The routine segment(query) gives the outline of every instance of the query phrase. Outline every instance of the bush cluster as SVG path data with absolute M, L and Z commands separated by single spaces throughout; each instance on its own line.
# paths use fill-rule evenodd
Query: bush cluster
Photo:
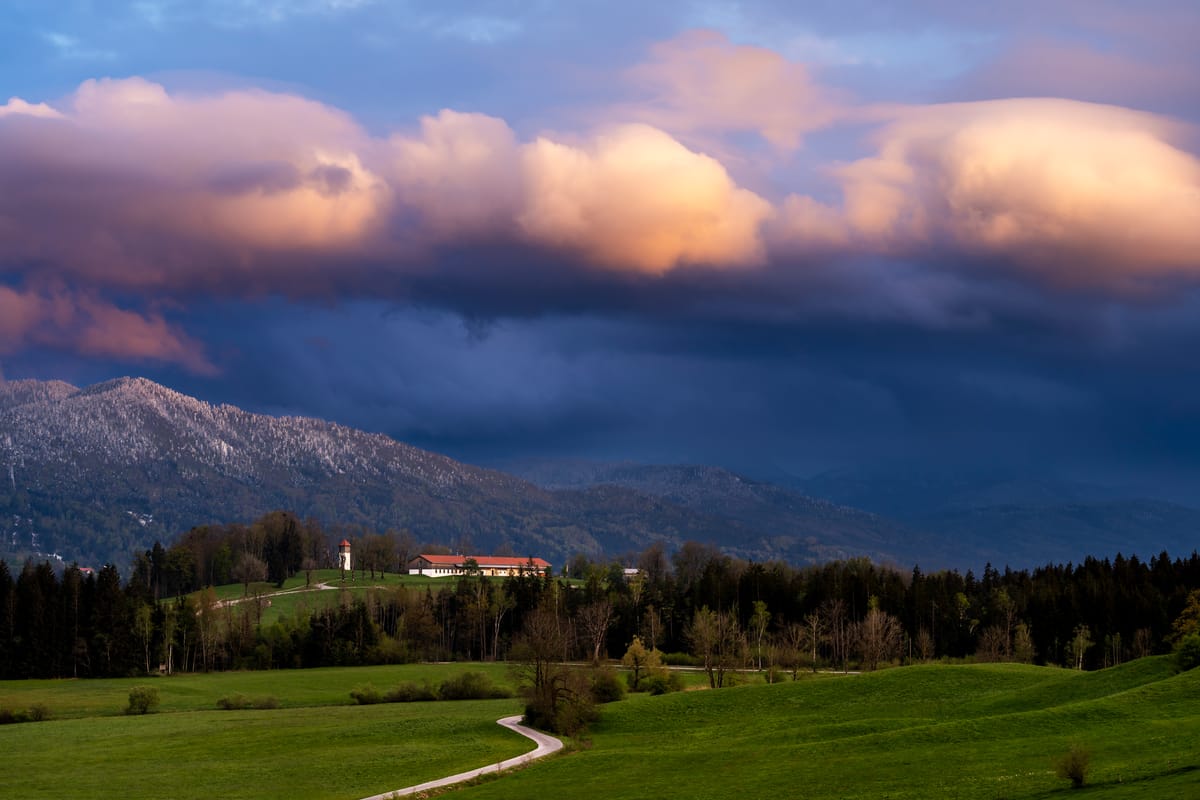
M 1060 757 L 1056 763 L 1056 773 L 1060 778 L 1069 779 L 1072 783 L 1072 787 L 1076 789 L 1082 788 L 1085 784 L 1091 756 L 1090 750 L 1084 746 L 1077 744 L 1072 744 L 1067 753 Z
M 1177 646 L 1175 652 L 1176 667 L 1180 671 L 1187 671 L 1200 666 L 1200 633 L 1193 633 L 1183 637 Z
M 49 719 L 51 715 L 48 706 L 38 703 L 25 710 L 12 710 L 0 707 L 0 725 L 43 721 Z
M 155 710 L 160 702 L 158 689 L 147 686 L 135 686 L 130 690 L 128 698 L 129 704 L 124 713 L 132 715 L 146 714 Z
M 360 705 L 441 700 L 497 699 L 511 697 L 512 693 L 508 689 L 494 684 L 488 676 L 482 673 L 468 671 L 444 681 L 436 689 L 427 681 L 420 684 L 409 681 L 401 683 L 389 691 L 385 692 L 370 684 L 358 687 L 350 692 L 351 697 Z
M 652 675 L 642 681 L 641 687 L 650 694 L 655 696 L 678 691 L 683 687 L 679 677 L 676 673 L 670 672 L 665 675 L 661 674 Z
M 607 703 L 622 700 L 625 696 L 625 687 L 616 672 L 610 669 L 602 669 L 595 673 L 592 680 L 591 692 L 595 703 Z
M 260 709 L 274 709 L 279 707 L 279 702 L 277 698 L 271 695 L 254 698 L 238 693 L 220 698 L 217 702 L 217 706 L 223 710 Z
M 494 699 L 512 697 L 511 692 L 504 688 L 494 685 L 484 673 L 466 672 L 454 678 L 449 678 L 442 683 L 438 691 L 439 698 L 443 700 Z
M 433 701 L 438 699 L 438 690 L 427 681 L 420 684 L 410 681 L 406 681 L 399 684 L 386 694 L 386 702 L 410 702 Z

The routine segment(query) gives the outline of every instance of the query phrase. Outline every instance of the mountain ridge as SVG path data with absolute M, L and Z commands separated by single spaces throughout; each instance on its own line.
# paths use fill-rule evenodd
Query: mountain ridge
M 864 554 L 884 561 L 895 557 L 887 542 L 892 528 L 886 520 L 818 501 L 797 504 L 786 530 L 748 513 L 732 515 L 693 499 L 612 484 L 546 490 L 508 473 L 465 464 L 387 437 L 308 417 L 274 417 L 198 400 L 143 378 L 119 378 L 79 389 L 63 383 L 11 382 L 0 395 L 0 462 L 11 474 L 6 497 L 0 492 L 0 512 L 12 520 L 5 541 L 10 553 L 20 542 L 79 560 L 122 560 L 158 539 L 165 542 L 194 525 L 247 520 L 279 507 L 332 525 L 409 529 L 424 541 L 472 541 L 478 548 L 540 553 L 560 563 L 576 552 L 609 557 L 660 541 L 670 549 L 688 538 L 709 542 L 743 558 L 805 561 Z
M 316 519 L 329 530 L 408 529 L 421 541 L 540 555 L 559 565 L 576 553 L 609 558 L 661 543 L 669 550 L 689 539 L 713 544 L 732 556 L 758 561 L 777 559 L 803 564 L 860 556 L 906 568 L 980 567 L 984 561 L 1022 566 L 1081 560 L 1086 555 L 1186 553 L 1196 547 L 1200 510 L 1161 501 L 1112 497 L 1102 488 L 988 474 L 831 473 L 784 487 L 709 465 L 647 465 L 630 462 L 512 462 L 505 471 L 466 464 L 388 437 L 309 417 L 265 415 L 194 398 L 143 378 L 120 378 L 81 388 L 59 381 L 0 382 L 0 557 L 56 553 L 66 560 L 124 565 L 156 540 L 166 543 L 195 525 L 247 522 L 278 508 Z

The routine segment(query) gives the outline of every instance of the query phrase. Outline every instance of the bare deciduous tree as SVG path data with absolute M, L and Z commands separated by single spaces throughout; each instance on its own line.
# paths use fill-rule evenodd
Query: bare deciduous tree
M 754 601 L 754 611 L 749 621 L 750 631 L 754 638 L 756 669 L 762 671 L 762 664 L 763 648 L 767 629 L 770 622 L 770 615 L 766 603 L 762 601 Z
M 835 665 L 841 665 L 843 671 L 847 671 L 848 667 L 850 636 L 845 603 L 840 599 L 831 599 L 825 601 L 821 607 L 821 615 L 825 620 L 825 635 L 830 647 L 831 662 Z
M 1090 629 L 1085 625 L 1081 624 L 1076 627 L 1071 640 L 1068 645 L 1068 650 L 1076 669 L 1082 670 L 1084 658 L 1087 651 L 1092 647 L 1094 643 L 1091 637 Z
M 854 638 L 865 669 L 876 670 L 881 662 L 888 661 L 900 655 L 902 649 L 903 633 L 899 620 L 878 608 L 877 602 L 873 597 L 871 606 L 863 620 L 854 626 Z
M 928 628 L 922 627 L 918 632 L 915 641 L 917 652 L 922 661 L 928 661 L 932 659 L 935 653 L 933 638 Z
M 613 620 L 613 609 L 612 604 L 607 598 L 590 604 L 580 609 L 577 614 L 578 622 L 586 639 L 593 665 L 599 663 L 607 634 Z
M 687 633 L 695 654 L 700 657 L 712 688 L 719 688 L 725 685 L 728 673 L 740 662 L 745 649 L 745 640 L 734 612 L 716 612 L 705 606 L 696 611 Z
M 249 583 L 266 580 L 267 574 L 267 566 L 263 560 L 250 553 L 243 553 L 233 568 L 233 577 L 244 585 L 244 595 L 248 593 Z

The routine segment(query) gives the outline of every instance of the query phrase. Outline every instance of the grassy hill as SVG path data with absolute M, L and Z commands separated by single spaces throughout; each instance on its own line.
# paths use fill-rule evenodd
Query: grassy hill
M 486 785 L 462 791 L 463 799 L 568 796 L 581 799 L 688 798 L 1027 798 L 1076 795 L 1054 774 L 1053 759 L 1078 741 L 1093 750 L 1092 786 L 1081 794 L 1088 797 L 1193 798 L 1200 796 L 1200 671 L 1175 676 L 1165 659 L 1148 659 L 1097 674 L 1011 665 L 923 666 L 842 678 L 630 700 L 607 709 L 589 749 Z
M 585 798 L 964 798 L 1195 798 L 1200 792 L 1200 670 L 1175 676 L 1167 659 L 1153 657 L 1094 674 L 1014 665 L 918 666 L 865 675 L 827 676 L 771 686 L 757 683 L 725 690 L 636 697 L 608 706 L 585 745 L 569 755 L 452 794 L 466 798 L 566 797 Z M 0 706 L 11 708 L 46 703 L 55 720 L 0 727 L 0 747 L 11 765 L 0 780 L 7 797 L 57 797 L 85 790 L 89 797 L 355 798 L 494 761 L 527 750 L 527 743 L 495 726 L 494 720 L 519 709 L 519 700 L 425 703 L 360 707 L 350 705 L 349 690 L 368 681 L 383 688 L 401 680 L 439 679 L 467 669 L 483 669 L 503 682 L 504 665 L 413 665 L 392 667 L 184 676 L 154 681 L 163 696 L 162 713 L 145 717 L 119 716 L 131 681 L 0 682 Z M 1093 750 L 1091 785 L 1079 794 L 1054 775 L 1053 760 L 1076 741 Z M 261 711 L 215 711 L 217 698 L 235 692 L 276 695 L 281 708 Z

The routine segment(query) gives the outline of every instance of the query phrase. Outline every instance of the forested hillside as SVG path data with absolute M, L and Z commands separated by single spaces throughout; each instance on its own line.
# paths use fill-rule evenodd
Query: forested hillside
M 357 574 L 327 573 L 323 579 L 335 592 L 309 585 L 314 571 L 334 566 L 328 531 L 278 511 L 250 524 L 196 528 L 169 547 L 156 546 L 138 556 L 128 582 L 111 566 L 91 575 L 69 568 L 60 579 L 48 563 L 0 564 L 0 677 L 108 676 L 153 671 L 165 663 L 174 671 L 324 666 L 429 660 L 509 658 L 534 620 L 551 615 L 557 659 L 620 657 L 637 635 L 646 647 L 704 667 L 715 687 L 736 669 L 752 666 L 784 673 L 822 666 L 865 669 L 944 657 L 1101 667 L 1172 648 L 1191 635 L 1200 649 L 1200 556 L 1098 559 L 1021 571 L 984 567 L 981 573 L 901 571 L 857 559 L 801 568 L 735 559 L 709 546 L 689 541 L 669 556 L 656 544 L 636 555 L 637 574 L 627 574 L 620 563 L 572 559 L 573 584 L 544 573 L 496 580 L 478 575 L 415 583 L 393 577 L 414 547 L 405 536 L 371 535 L 356 540 Z M 311 601 L 267 623 L 263 615 L 275 587 L 312 592 Z M 217 594 L 211 586 L 235 581 Z

